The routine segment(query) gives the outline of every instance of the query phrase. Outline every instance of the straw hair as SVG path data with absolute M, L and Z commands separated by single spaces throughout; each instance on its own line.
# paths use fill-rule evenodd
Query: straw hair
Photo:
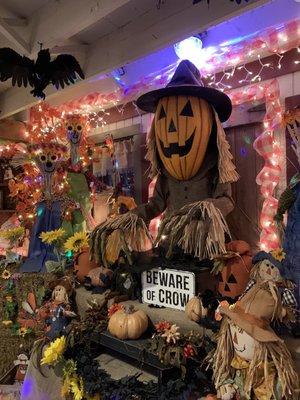
M 226 135 L 224 130 L 219 119 L 217 112 L 213 108 L 214 116 L 216 121 L 217 129 L 217 135 L 218 159 L 219 181 L 221 183 L 231 183 L 235 182 L 240 178 L 233 163 L 233 157 L 230 151 L 230 146 L 226 138 Z M 160 173 L 160 168 L 158 159 L 158 155 L 155 137 L 155 119 L 153 118 L 150 129 L 147 136 L 147 149 L 146 158 L 150 163 L 149 173 L 149 177 L 152 179 Z
M 146 143 L 147 152 L 145 158 L 150 162 L 149 173 L 149 178 L 154 179 L 160 172 L 157 154 L 157 149 L 155 135 L 155 119 L 153 118 L 150 129 L 147 135 L 147 145 Z
M 218 163 L 219 177 L 219 183 L 231 183 L 235 182 L 240 178 L 233 163 L 233 157 L 230 151 L 230 146 L 226 138 L 226 135 L 217 113 L 214 108 L 214 114 L 217 126 L 217 143 L 219 155 Z
M 294 369 L 292 358 L 284 342 L 280 341 L 275 342 L 263 343 L 256 341 L 253 359 L 249 363 L 249 369 L 248 369 L 244 388 L 245 392 L 250 398 L 251 394 L 251 390 L 255 388 L 262 383 L 260 373 L 262 366 L 264 372 L 263 377 L 266 381 L 270 374 L 268 367 L 268 363 L 272 362 L 276 370 L 277 379 L 280 383 L 282 391 L 282 398 L 291 399 L 295 400 L 299 398 L 299 379 L 297 374 Z M 234 377 L 235 370 L 231 367 L 231 363 L 234 357 L 234 350 L 228 318 L 224 316 L 220 331 L 217 337 L 217 347 L 214 353 L 210 354 L 207 359 L 212 367 L 215 386 L 218 389 L 226 380 Z M 275 399 L 275 393 L 271 393 L 273 394 Z

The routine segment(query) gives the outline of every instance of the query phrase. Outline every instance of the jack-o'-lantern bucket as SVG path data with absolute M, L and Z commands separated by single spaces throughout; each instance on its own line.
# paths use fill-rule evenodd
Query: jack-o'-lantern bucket
M 219 274 L 219 278 L 218 291 L 223 297 L 229 297 L 233 299 L 241 295 L 244 291 L 246 287 L 249 280 L 249 277 L 252 266 L 252 260 L 251 249 L 248 243 L 241 241 L 237 240 L 229 243 L 225 246 L 228 252 L 232 252 L 232 256 L 224 261 L 224 266 L 222 270 Z

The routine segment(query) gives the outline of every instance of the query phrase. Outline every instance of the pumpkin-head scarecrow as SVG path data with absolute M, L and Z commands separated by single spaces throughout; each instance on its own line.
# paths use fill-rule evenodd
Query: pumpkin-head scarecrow
M 151 162 L 150 174 L 151 178 L 157 177 L 153 196 L 147 203 L 136 208 L 133 212 L 147 224 L 154 218 L 163 213 L 164 217 L 157 241 L 168 236 L 167 241 L 170 245 L 167 255 L 171 255 L 174 245 L 181 247 L 184 251 L 200 258 L 212 256 L 225 251 L 225 232 L 229 232 L 224 218 L 233 208 L 230 184 L 238 179 L 238 175 L 233 164 L 228 142 L 221 124 L 229 118 L 232 108 L 231 101 L 227 95 L 215 89 L 203 85 L 199 71 L 191 62 L 185 60 L 179 64 L 172 78 L 166 87 L 146 93 L 137 99 L 138 107 L 147 112 L 155 114 L 147 140 L 147 159 Z M 128 216 L 123 226 L 132 225 L 132 217 Z M 98 230 L 101 226 L 95 230 L 94 239 Z M 193 240 L 196 235 L 199 240 Z M 95 249 L 100 249 L 96 243 Z
M 278 400 L 283 399 L 297 399 L 299 386 L 298 376 L 294 369 L 292 358 L 284 342 L 270 327 L 270 322 L 282 319 L 284 307 L 281 301 L 281 297 L 276 285 L 272 286 L 266 280 L 262 283 L 255 283 L 238 302 L 231 306 L 225 305 L 218 307 L 223 317 L 222 323 L 217 342 L 217 347 L 211 359 L 215 386 L 218 392 L 218 398 L 223 400 L 236 399 Z

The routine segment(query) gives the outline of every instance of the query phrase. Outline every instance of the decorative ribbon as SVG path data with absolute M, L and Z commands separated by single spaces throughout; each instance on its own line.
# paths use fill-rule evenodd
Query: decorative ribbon
M 269 82 L 265 82 L 256 84 L 243 88 L 232 91 L 229 95 L 234 105 L 238 105 L 247 102 L 261 100 L 265 100 L 266 108 L 266 113 L 263 120 L 264 130 L 261 134 L 255 141 L 253 145 L 258 154 L 264 158 L 265 163 L 263 168 L 257 176 L 256 181 L 259 186 L 261 186 L 260 191 L 264 199 L 260 219 L 260 223 L 262 230 L 260 236 L 260 245 L 262 250 L 269 251 L 279 247 L 279 239 L 277 233 L 276 225 L 274 222 L 274 217 L 276 213 L 278 203 L 277 199 L 273 196 L 274 191 L 280 179 L 281 171 L 282 150 L 274 138 L 274 130 L 282 121 L 282 109 L 280 103 L 280 94 L 278 81 L 276 79 Z

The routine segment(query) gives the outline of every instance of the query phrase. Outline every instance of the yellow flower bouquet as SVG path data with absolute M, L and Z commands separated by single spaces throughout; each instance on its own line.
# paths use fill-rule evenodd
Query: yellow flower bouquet
M 41 364 L 44 365 L 50 365 L 54 366 L 55 365 L 62 359 L 64 352 L 66 348 L 66 339 L 63 335 L 62 337 L 58 338 L 52 342 L 50 344 L 45 350 L 43 354 L 43 358 L 41 360 Z
M 57 261 L 48 260 L 45 264 L 48 272 L 51 273 L 61 272 L 65 270 L 66 260 L 62 256 L 63 240 L 64 242 L 66 233 L 64 229 L 60 228 L 55 230 L 42 232 L 39 236 L 43 243 L 49 245 L 53 245 L 54 248 L 53 251 L 57 258 Z

